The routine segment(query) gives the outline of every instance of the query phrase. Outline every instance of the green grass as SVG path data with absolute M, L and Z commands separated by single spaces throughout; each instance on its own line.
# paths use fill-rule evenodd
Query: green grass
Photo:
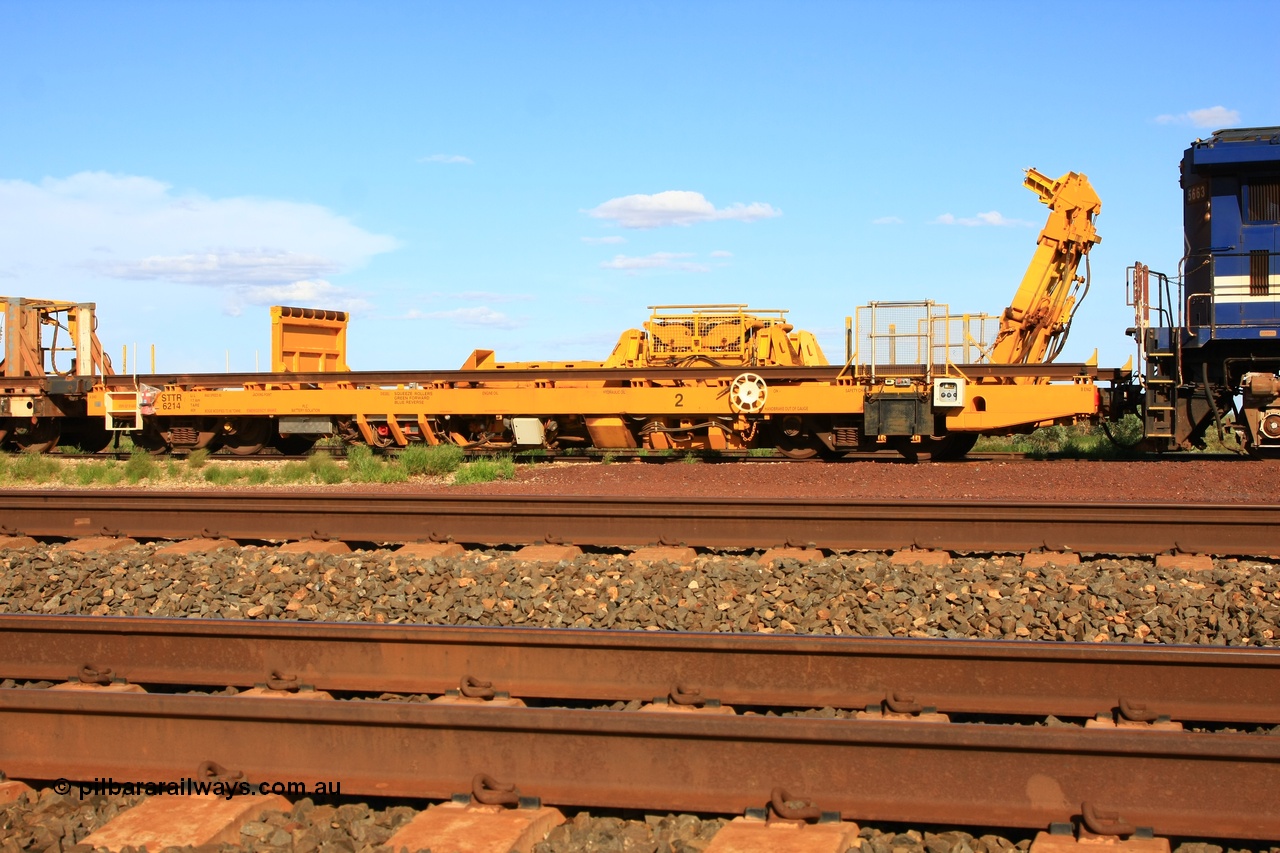
M 20 453 L 11 459 L 6 473 L 11 478 L 20 482 L 28 482 L 40 484 L 48 482 L 57 476 L 59 471 L 59 463 L 43 454 L 27 453 Z
M 97 485 L 113 486 L 123 481 L 125 476 L 123 468 L 114 460 L 102 460 L 104 461 L 73 464 L 64 464 L 59 475 L 60 480 L 67 485 L 82 487 Z
M 234 465 L 210 465 L 203 470 L 203 478 L 212 485 L 225 486 L 235 484 L 240 480 L 247 479 L 249 472 Z
M 1141 419 L 1133 414 L 1126 414 L 1120 421 L 1108 424 L 1105 430 L 1102 425 L 1056 426 L 1041 428 L 1029 434 L 1006 437 L 980 437 L 973 452 L 1007 451 L 1024 453 L 1033 458 L 1115 459 L 1133 458 L 1143 454 L 1136 448 L 1142 438 L 1143 428 Z M 1205 436 L 1205 452 L 1238 452 L 1239 446 L 1232 433 L 1228 431 L 1223 442 L 1217 440 L 1216 428 L 1211 426 Z M 1114 441 L 1106 435 L 1109 430 Z
M 432 446 L 419 444 L 412 444 L 399 453 L 399 462 L 409 476 L 426 475 L 439 476 L 455 472 L 464 460 L 464 451 L 455 445 L 444 444 Z
M 328 484 L 334 484 L 342 482 L 346 479 L 346 473 L 328 454 L 316 453 L 307 458 L 306 467 L 312 476 L 321 483 Z
M 107 469 L 96 465 L 78 465 L 74 466 L 65 466 L 60 474 L 61 482 L 71 486 L 88 486 L 100 482 L 101 475 Z
M 748 455 L 751 457 L 771 457 L 775 455 L 775 452 L 773 448 L 765 447 L 753 447 L 748 450 Z
M 313 473 L 304 462 L 288 462 L 275 472 L 275 482 L 282 484 L 312 483 Z
M 347 477 L 351 482 L 362 483 L 385 483 L 402 482 L 408 479 L 405 467 L 398 459 L 385 460 L 379 456 L 375 456 L 369 447 L 362 445 L 354 445 L 347 452 Z
M 685 464 L 695 464 L 700 463 L 703 461 L 700 456 L 690 450 L 684 454 L 680 461 Z
M 513 480 L 516 474 L 514 462 L 510 457 L 501 456 L 492 459 L 483 458 L 461 465 L 454 475 L 454 485 L 467 485 L 494 481 L 500 479 Z
M 372 451 L 369 447 L 360 445 L 350 447 L 347 454 L 347 470 L 348 478 L 354 482 L 378 482 L 382 461 L 374 456 Z
M 617 454 L 611 451 L 606 451 L 600 458 L 601 464 L 610 464 L 616 461 L 617 457 Z
M 138 447 L 123 464 L 114 459 L 87 461 L 62 459 L 58 454 L 0 454 L 0 481 L 40 484 L 56 481 L 74 487 L 115 485 L 125 482 L 135 485 L 144 482 L 178 482 L 200 479 L 214 485 L 233 485 L 375 483 L 398 483 L 416 476 L 441 476 L 457 472 L 466 458 L 463 449 L 453 445 L 414 445 L 384 457 L 361 445 L 351 446 L 345 464 L 322 452 L 312 454 L 306 461 L 280 464 L 221 463 L 206 450 L 197 450 L 184 457 L 159 458 Z M 462 483 L 515 478 L 513 458 L 503 457 L 496 460 L 485 460 L 462 476 Z
M 124 465 L 124 476 L 132 484 L 136 484 L 145 479 L 153 479 L 157 478 L 161 470 L 155 458 L 145 450 L 135 448 Z

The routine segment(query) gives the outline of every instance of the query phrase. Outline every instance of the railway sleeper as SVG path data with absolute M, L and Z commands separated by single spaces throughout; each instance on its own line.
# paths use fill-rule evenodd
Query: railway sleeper
M 543 805 L 538 798 L 523 796 L 516 785 L 476 773 L 469 790 L 457 793 L 447 801 L 416 805 L 421 810 L 384 841 L 394 849 L 418 849 L 458 840 L 454 846 L 493 851 L 526 850 L 544 839 L 554 846 L 558 835 L 580 837 L 597 825 L 602 838 L 648 837 L 650 828 L 677 823 L 674 817 L 621 820 L 606 813 L 579 817 L 567 825 L 562 811 Z M 151 796 L 113 816 L 78 843 L 96 848 L 195 846 L 222 838 L 236 844 L 247 836 L 267 840 L 283 828 L 279 841 L 306 831 L 312 816 L 325 822 L 325 837 L 334 840 L 343 830 L 331 828 L 331 811 L 340 801 L 360 807 L 345 796 L 321 812 L 309 801 L 291 802 L 298 794 L 226 798 L 211 794 L 180 797 Z M 906 850 L 924 850 L 931 837 L 935 844 L 968 837 L 966 833 L 933 828 L 932 833 L 861 825 L 834 813 L 818 811 L 819 805 L 777 788 L 764 807 L 753 807 L 729 821 L 685 815 L 678 819 L 713 853 L 734 853 L 738 851 L 801 849 L 815 853 L 839 853 L 877 838 Z M 1029 840 L 1033 853 L 1169 853 L 1170 842 L 1146 829 L 1127 825 L 1119 814 L 1110 813 L 1087 801 L 1075 819 L 1052 824 Z M 0 804 L 18 802 L 16 816 L 24 815 L 24 803 L 34 804 L 41 795 L 24 782 L 0 778 Z M 96 801 L 109 806 L 110 795 L 105 789 Z M 1013 846 L 1011 839 L 997 846 Z M 1131 831 L 1113 834 L 1117 828 Z

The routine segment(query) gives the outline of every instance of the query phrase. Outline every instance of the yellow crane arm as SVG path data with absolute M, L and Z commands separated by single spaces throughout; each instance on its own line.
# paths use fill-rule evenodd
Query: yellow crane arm
M 1035 192 L 1052 212 L 1039 236 L 1037 250 L 1010 305 L 1005 309 L 990 360 L 994 363 L 1040 363 L 1053 360 L 1064 344 L 1080 285 L 1086 280 L 1077 274 L 1078 267 L 1093 245 L 1100 242 L 1092 220 L 1101 210 L 1101 202 L 1085 175 L 1070 172 L 1054 181 L 1034 169 L 1027 169 L 1023 185 Z

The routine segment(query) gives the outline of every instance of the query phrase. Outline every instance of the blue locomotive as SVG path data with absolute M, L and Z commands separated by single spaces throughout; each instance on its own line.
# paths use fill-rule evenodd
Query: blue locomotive
M 1280 452 L 1280 287 L 1280 127 L 1218 130 L 1208 139 L 1194 141 L 1180 162 L 1184 210 L 1184 253 L 1174 280 L 1139 263 L 1128 269 L 1129 303 L 1135 307 L 1135 327 L 1129 330 L 1139 344 L 1142 407 L 1148 445 L 1160 450 L 1202 446 L 1207 430 L 1235 430 L 1243 447 L 1252 452 Z

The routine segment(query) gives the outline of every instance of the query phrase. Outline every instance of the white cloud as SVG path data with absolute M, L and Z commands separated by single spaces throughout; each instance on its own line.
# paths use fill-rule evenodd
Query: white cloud
M 521 323 L 500 312 L 495 311 L 485 305 L 437 312 L 422 312 L 415 309 L 406 313 L 406 319 L 420 319 L 443 320 L 463 326 L 470 326 L 507 329 L 520 328 Z
M 1006 218 L 997 211 L 979 212 L 975 217 L 957 217 L 950 213 L 942 214 L 933 221 L 938 224 L 951 225 L 958 225 L 970 227 L 987 226 L 1018 227 L 1034 227 L 1032 223 L 1022 220 Z
M 1238 126 L 1240 122 L 1240 115 L 1238 111 L 1220 105 L 1207 108 L 1191 110 L 1185 113 L 1175 114 L 1166 114 L 1155 117 L 1156 123 L 1167 124 L 1190 125 L 1201 128 L 1218 128 Z
M 904 220 L 897 216 L 883 216 L 872 220 L 872 224 L 877 225 L 891 225 L 904 224 Z
M 467 291 L 449 295 L 453 298 L 469 301 L 478 301 L 502 303 L 521 301 L 532 301 L 535 297 L 530 294 L 511 294 L 481 291 Z
M 253 282 L 260 283 L 289 282 L 339 271 L 340 267 L 331 259 L 277 250 L 255 249 L 216 249 L 204 252 L 172 256 L 150 256 L 137 261 L 117 262 L 89 261 L 87 266 L 109 277 L 130 280 L 163 280 L 173 282 L 204 285 L 235 285 Z
M 601 268 L 620 270 L 633 274 L 642 270 L 664 269 L 687 272 L 707 272 L 711 269 L 705 264 L 685 260 L 694 257 L 693 253 L 656 252 L 647 256 L 639 257 L 616 255 L 613 259 L 600 264 Z
M 733 257 L 733 253 L 726 250 L 715 250 L 710 253 L 710 257 L 715 258 L 728 258 Z
M 609 235 L 611 236 L 593 237 L 582 237 L 581 242 L 592 245 L 611 244 L 621 244 L 626 242 L 626 238 L 619 235 Z
M 420 158 L 418 162 L 427 163 L 457 164 L 466 165 L 474 165 L 474 161 L 467 157 L 461 155 L 433 154 Z
M 365 312 L 371 308 L 370 303 L 356 294 L 322 279 L 295 281 L 285 285 L 251 286 L 236 291 L 246 304 L 261 306 L 289 305 L 355 312 Z
M 326 278 L 360 266 L 374 256 L 397 248 L 394 238 L 370 233 L 320 205 L 251 197 L 210 198 L 196 193 L 176 193 L 170 185 L 148 177 L 85 172 L 62 179 L 46 178 L 37 184 L 20 180 L 0 180 L 0 254 L 10 272 L 43 287 L 100 288 L 103 279 L 198 285 L 226 290 L 232 312 L 240 302 L 256 302 L 269 287 L 297 286 L 291 293 L 355 300 L 354 296 L 328 283 Z
M 720 220 L 734 220 L 747 222 L 780 216 L 782 212 L 765 203 L 755 202 L 749 204 L 737 203 L 718 209 L 700 193 L 689 191 L 665 191 L 650 195 L 637 194 L 609 200 L 585 212 L 594 218 L 612 220 L 626 228 L 646 229 L 676 225 L 687 226 L 695 223 Z

